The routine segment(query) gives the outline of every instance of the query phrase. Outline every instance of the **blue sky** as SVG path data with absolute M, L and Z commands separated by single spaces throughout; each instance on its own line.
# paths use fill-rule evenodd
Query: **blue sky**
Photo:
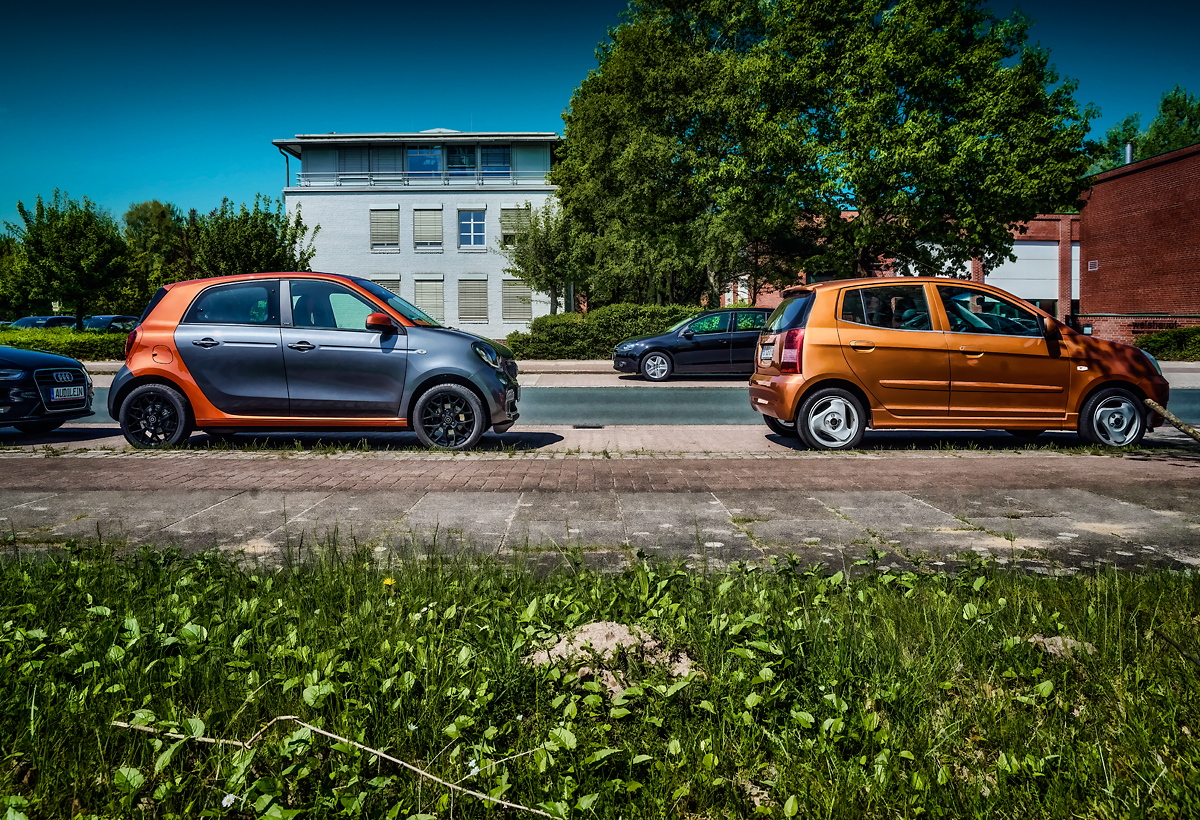
M 154 198 L 208 211 L 226 195 L 236 201 L 252 200 L 256 191 L 278 197 L 285 178 L 284 161 L 269 141 L 299 133 L 420 130 L 424 129 L 558 131 L 572 90 L 595 64 L 594 48 L 625 7 L 625 0 L 479 2 L 472 0 L 347 4 L 227 2 L 206 3 L 21 3 L 5 10 L 0 35 L 0 155 L 0 221 L 16 221 L 16 203 L 62 188 L 75 197 L 86 195 L 119 217 L 131 203 Z M 1101 106 L 1093 136 L 1134 110 L 1142 112 L 1144 125 L 1152 119 L 1160 95 L 1178 84 L 1200 94 L 1200 64 L 1193 41 L 1200 26 L 1200 3 L 1139 4 L 1023 2 L 1020 7 L 1037 21 L 1030 38 L 1049 48 L 1060 73 L 1079 80 L 1078 100 Z M 997 13 L 1007 14 L 1016 3 L 991 0 Z

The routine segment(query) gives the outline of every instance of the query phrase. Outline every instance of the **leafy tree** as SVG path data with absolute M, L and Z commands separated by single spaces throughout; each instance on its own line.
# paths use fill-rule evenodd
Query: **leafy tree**
M 28 315 L 39 315 L 51 312 L 50 300 L 33 298 L 22 268 L 19 263 L 20 244 L 16 238 L 0 233 L 0 319 L 13 320 Z
M 298 208 L 289 218 L 282 201 L 256 194 L 252 210 L 243 203 L 237 207 L 228 199 L 223 199 L 221 206 L 205 215 L 200 215 L 194 210 L 184 219 L 174 246 L 174 257 L 165 264 L 167 281 L 179 281 L 190 278 L 270 271 L 308 271 L 315 251 L 313 242 L 320 228 L 315 225 L 310 236 Z
M 501 244 L 499 251 L 511 266 L 504 271 L 520 279 L 536 291 L 550 294 L 550 314 L 557 314 L 559 294 L 566 296 L 574 279 L 571 251 L 569 225 L 562 210 L 551 197 L 542 209 L 531 209 L 527 223 L 515 234 L 511 244 Z M 567 312 L 573 312 L 574 305 L 567 305 Z
M 18 201 L 17 209 L 22 223 L 5 225 L 20 240 L 21 246 L 17 259 L 17 273 L 32 298 L 54 300 L 74 309 L 77 330 L 82 330 L 85 313 L 91 304 L 112 294 L 121 287 L 128 272 L 125 242 L 114 219 L 85 197 L 77 201 L 57 189 L 50 201 L 44 203 L 39 195 L 33 212 Z
M 1156 116 L 1147 129 L 1140 130 L 1140 113 L 1132 113 L 1106 131 L 1104 140 L 1091 145 L 1093 163 L 1088 174 L 1100 173 L 1124 164 L 1125 146 L 1132 143 L 1134 159 L 1139 160 L 1165 153 L 1200 142 L 1200 100 L 1177 84 L 1174 89 L 1161 97 Z

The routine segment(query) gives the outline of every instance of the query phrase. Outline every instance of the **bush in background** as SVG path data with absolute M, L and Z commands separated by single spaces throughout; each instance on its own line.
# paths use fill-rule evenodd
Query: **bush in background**
M 532 321 L 529 332 L 512 332 L 505 341 L 517 359 L 603 359 L 611 357 L 613 349 L 619 342 L 632 337 L 660 333 L 678 321 L 701 312 L 702 307 L 679 305 L 664 306 L 629 304 L 613 304 L 581 315 L 573 313 L 541 316 Z
M 1187 328 L 1178 328 L 1136 337 L 1135 344 L 1158 359 L 1168 361 L 1200 361 L 1200 326 Z
M 23 349 L 38 350 L 58 354 L 85 361 L 124 360 L 125 333 L 79 332 L 67 329 L 0 329 L 0 345 Z

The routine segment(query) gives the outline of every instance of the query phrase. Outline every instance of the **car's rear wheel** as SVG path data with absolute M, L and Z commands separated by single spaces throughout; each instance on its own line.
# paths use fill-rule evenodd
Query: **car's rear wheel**
M 187 440 L 192 430 L 192 417 L 190 405 L 185 397 L 174 388 L 161 384 L 147 384 L 136 388 L 130 392 L 123 402 L 119 414 L 119 421 L 126 440 L 137 449 L 153 449 L 179 446 Z
M 799 435 L 795 422 L 789 422 L 773 417 L 769 415 L 763 414 L 763 420 L 771 431 L 777 435 L 790 438 L 797 438 Z
M 648 354 L 642 359 L 640 367 L 643 377 L 650 381 L 659 382 L 667 380 L 670 376 L 673 368 L 670 358 L 667 354 L 655 351 Z
M 418 438 L 424 446 L 438 449 L 463 450 L 475 446 L 484 432 L 486 421 L 482 403 L 473 391 L 461 385 L 451 383 L 434 386 L 423 393 L 415 403 L 413 427 Z
M 13 425 L 16 429 L 24 433 L 31 434 L 43 434 L 51 432 L 62 426 L 66 420 L 48 420 L 42 421 L 16 423 Z
M 801 437 L 811 448 L 826 450 L 843 450 L 855 448 L 862 440 L 865 430 L 866 417 L 861 402 L 851 393 L 843 389 L 833 387 L 816 390 L 806 398 L 797 416 L 797 425 Z
M 1146 413 L 1141 402 L 1129 391 L 1119 388 L 1106 388 L 1096 392 L 1085 402 L 1080 412 L 1079 433 L 1086 441 L 1104 446 L 1115 447 L 1133 447 L 1140 443 L 1146 431 Z

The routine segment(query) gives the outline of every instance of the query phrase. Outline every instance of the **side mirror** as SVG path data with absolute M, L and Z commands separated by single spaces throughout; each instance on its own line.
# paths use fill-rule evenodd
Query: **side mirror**
M 365 324 L 366 329 L 380 332 L 386 334 L 395 331 L 396 327 L 391 317 L 384 313 L 378 312 L 369 314 L 367 318 Z
M 681 334 L 684 338 L 688 340 L 692 340 L 695 334 L 689 329 L 685 329 Z
M 1056 323 L 1052 320 L 1048 320 L 1045 316 L 1038 314 L 1037 319 L 1038 328 L 1044 339 L 1051 340 L 1057 340 L 1060 336 Z

